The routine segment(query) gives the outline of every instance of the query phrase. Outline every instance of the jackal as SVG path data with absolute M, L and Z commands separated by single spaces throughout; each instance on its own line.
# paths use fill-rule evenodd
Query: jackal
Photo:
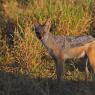
M 85 64 L 86 80 L 88 77 L 88 69 L 87 64 L 88 66 L 88 60 L 92 68 L 94 73 L 95 73 L 95 40 L 92 36 L 88 35 L 75 37 L 61 36 L 56 36 L 49 32 L 51 27 L 51 20 L 49 17 L 46 22 L 42 25 L 35 19 L 33 20 L 33 24 L 35 32 L 37 37 L 47 49 L 49 53 L 53 59 L 55 63 L 56 69 L 57 79 L 60 80 L 62 79 L 63 75 L 63 66 L 66 59 L 77 58 L 84 58 L 86 59 L 84 63 Z

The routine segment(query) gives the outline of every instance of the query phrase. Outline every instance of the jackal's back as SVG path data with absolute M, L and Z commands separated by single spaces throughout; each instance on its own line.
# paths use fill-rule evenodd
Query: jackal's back
M 86 36 L 72 36 L 74 37 L 68 36 L 55 36 L 54 38 L 58 45 L 60 45 L 63 49 L 68 48 L 70 48 L 82 46 L 93 41 L 95 41 L 95 37 L 94 39 L 93 37 L 89 35 L 84 35 Z

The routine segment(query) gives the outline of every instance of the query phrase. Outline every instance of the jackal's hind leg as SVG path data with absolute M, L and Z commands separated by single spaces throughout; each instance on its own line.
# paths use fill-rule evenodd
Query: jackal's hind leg
M 89 62 L 93 70 L 93 74 L 94 73 L 92 77 L 94 81 L 95 79 L 95 46 L 94 48 L 95 45 L 91 45 L 93 46 L 89 47 L 87 54 L 89 59 Z
M 84 64 L 83 67 L 85 71 L 85 80 L 87 81 L 89 76 L 88 63 L 88 58 L 86 54 L 85 55 L 82 59 L 81 57 L 82 64 Z
M 87 82 L 89 75 L 88 64 L 88 58 L 86 58 L 85 70 L 85 79 Z

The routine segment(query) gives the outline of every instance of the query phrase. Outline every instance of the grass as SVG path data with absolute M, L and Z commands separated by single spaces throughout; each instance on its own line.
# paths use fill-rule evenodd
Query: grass
M 89 9 L 91 1 L 92 0 L 76 1 L 71 1 L 63 0 L 65 1 L 59 0 L 55 2 L 55 0 L 41 0 L 40 2 L 36 0 L 37 1 L 28 0 L 24 2 L 23 0 L 20 1 L 12 0 L 11 1 L 7 0 L 8 1 L 4 1 L 4 3 L 2 6 L 4 11 L 3 15 L 8 19 L 12 19 L 16 25 L 15 32 L 14 30 L 15 35 L 14 40 L 14 49 L 11 53 L 13 54 L 10 54 L 10 52 L 7 53 L 7 47 L 5 47 L 6 49 L 6 57 L 4 58 L 1 57 L 2 63 L 9 63 L 13 63 L 15 59 L 18 63 L 23 64 L 24 64 L 26 68 L 29 68 L 30 72 L 39 72 L 37 76 L 39 75 L 42 76 L 46 75 L 47 76 L 52 76 L 51 72 L 54 73 L 54 72 L 44 69 L 43 62 L 46 68 L 48 63 L 50 63 L 50 68 L 54 70 L 54 62 L 50 59 L 52 58 L 47 59 L 47 57 L 48 57 L 46 53 L 47 51 L 42 45 L 39 41 L 35 36 L 34 32 L 32 30 L 32 19 L 34 16 L 43 24 L 47 18 L 47 17 L 51 17 L 52 21 L 52 29 L 51 29 L 54 34 L 61 35 L 81 35 L 88 32 L 91 22 L 91 15 L 89 14 L 90 10 Z M 6 62 L 5 62 L 5 60 L 2 59 L 6 59 Z M 25 67 L 23 70 L 24 71 Z M 44 59 L 44 63 L 43 61 Z
M 84 81 L 85 74 L 75 67 L 74 68 L 74 63 L 79 63 L 78 61 L 72 62 L 74 61 L 68 61 L 69 65 L 67 63 L 65 66 L 66 70 L 64 76 L 65 80 L 67 80 L 67 82 L 62 82 L 62 86 L 61 84 L 60 87 L 56 87 L 57 85 L 55 71 L 55 67 L 54 63 L 52 59 L 48 54 L 46 49 L 44 47 L 36 37 L 33 30 L 32 29 L 32 19 L 35 15 L 39 22 L 44 23 L 48 17 L 51 17 L 52 21 L 52 23 L 51 32 L 56 35 L 69 35 L 71 36 L 88 34 L 90 26 L 92 22 L 91 13 L 90 7 L 92 0 L 39 0 L 3 0 L 3 5 L 1 2 L 0 17 L 0 21 L 1 19 L 0 26 L 0 52 L 0 71 L 0 76 L 2 77 L 0 80 L 2 89 L 0 87 L 0 95 L 24 95 L 23 90 L 25 93 L 25 95 L 29 95 L 33 92 L 33 95 L 44 95 L 63 95 L 63 93 L 66 95 L 75 95 L 73 94 L 79 95 L 83 95 L 83 93 L 86 95 L 91 95 L 88 93 L 92 93 L 92 95 L 95 95 L 94 90 L 91 90 L 91 86 L 93 87 L 93 82 L 90 83 L 91 79 L 92 80 L 91 76 L 90 76 L 88 84 Z M 14 47 L 11 51 L 11 49 L 7 47 L 6 41 L 6 37 L 1 35 L 3 30 L 3 33 L 6 29 L 6 23 L 10 20 L 12 20 L 15 24 L 16 25 L 14 31 Z M 70 91 L 72 86 L 74 90 L 75 88 L 75 92 Z M 54 93 L 54 91 L 56 91 L 59 90 L 59 94 L 58 92 Z M 22 86 L 25 86 L 27 90 L 26 92 L 25 88 Z M 81 88 L 76 88 L 78 87 L 77 84 Z M 52 79 L 50 80 L 50 82 L 48 78 Z M 62 87 L 63 91 L 59 89 L 61 89 Z M 90 86 L 90 87 L 86 87 L 86 86 Z M 55 88 L 51 88 L 54 87 L 55 85 Z M 31 81 L 34 80 L 36 81 Z M 78 81 L 80 82 L 75 82 Z M 78 94 L 77 92 L 78 89 Z M 20 92 L 19 94 L 17 93 Z
M 59 0 L 55 2 L 54 0 L 41 0 L 41 2 L 37 1 L 28 0 L 26 1 L 20 0 L 22 1 L 10 0 L 12 1 L 6 0 L 2 5 L 2 7 L 4 11 L 2 15 L 4 15 L 5 16 L 4 21 L 7 17 L 7 19 L 11 19 L 16 23 L 16 27 L 14 33 L 15 33 L 14 40 L 14 50 L 11 52 L 10 53 L 6 45 L 7 44 L 3 44 L 4 49 L 1 48 L 2 52 L 3 50 L 5 51 L 5 55 L 4 57 L 0 57 L 1 62 L 0 63 L 4 63 L 8 64 L 17 62 L 20 64 L 25 65 L 21 71 L 24 72 L 26 67 L 27 70 L 28 68 L 27 72 L 29 71 L 32 75 L 37 76 L 45 77 L 48 76 L 55 76 L 54 73 L 54 65 L 52 59 L 47 56 L 47 50 L 46 50 L 35 36 L 34 32 L 32 30 L 32 17 L 36 16 L 38 20 L 42 23 L 44 23 L 48 16 L 52 18 L 52 31 L 50 31 L 55 33 L 53 34 L 64 35 L 80 35 L 88 32 L 91 22 L 91 15 L 89 14 L 90 10 L 89 9 L 91 1 L 92 0 L 87 0 L 81 1 L 83 0 L 77 1 L 71 1 L 63 0 L 65 1 Z M 48 70 L 47 68 L 48 67 L 52 70 Z M 46 69 L 44 68 L 45 66 L 46 68 Z

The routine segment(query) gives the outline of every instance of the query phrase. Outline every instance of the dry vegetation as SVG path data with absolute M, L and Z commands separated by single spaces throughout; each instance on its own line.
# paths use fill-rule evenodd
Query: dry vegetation
M 91 75 L 89 78 L 89 82 L 84 81 L 85 74 L 84 70 L 82 73 L 74 64 L 76 63 L 77 64 L 81 62 L 78 60 L 74 62 L 75 61 L 68 61 L 65 67 L 65 72 L 64 77 L 67 81 L 63 82 L 58 85 L 56 81 L 55 68 L 54 63 L 52 59 L 48 54 L 46 49 L 44 47 L 36 37 L 32 28 L 32 19 L 34 16 L 43 24 L 48 17 L 51 17 L 52 21 L 52 25 L 51 32 L 56 35 L 70 35 L 70 36 L 74 35 L 79 35 L 90 34 L 95 35 L 89 30 L 92 30 L 91 26 L 93 21 L 93 16 L 92 10 L 94 10 L 92 6 L 94 1 L 92 0 L 1 0 L 0 3 L 0 95 L 64 95 L 95 95 L 94 88 L 95 88 L 94 84 L 91 79 Z M 8 43 L 7 30 L 12 31 L 13 41 L 13 46 L 8 46 Z M 12 29 L 9 27 L 13 27 Z

